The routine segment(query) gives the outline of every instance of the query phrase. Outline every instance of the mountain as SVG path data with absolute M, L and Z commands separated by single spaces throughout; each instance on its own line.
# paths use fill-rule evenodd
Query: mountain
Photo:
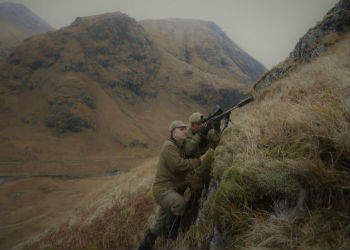
M 8 55 L 14 47 L 18 45 L 25 39 L 36 34 L 43 33 L 54 30 L 55 29 L 51 26 L 44 20 L 38 16 L 25 6 L 21 4 L 15 3 L 5 2 L 0 4 L 0 28 L 2 31 L 0 34 L 0 58 L 2 59 Z
M 243 92 L 249 87 L 249 79 L 255 78 L 257 73 L 253 69 L 251 75 L 239 71 L 223 54 L 223 43 L 229 52 L 233 52 L 227 37 L 215 27 L 215 33 L 205 34 L 211 42 L 224 40 L 217 47 L 222 60 L 226 59 L 229 66 L 226 71 L 221 70 L 222 64 L 211 63 L 201 69 L 199 55 L 193 52 L 192 63 L 188 63 L 175 56 L 161 44 L 162 38 L 157 37 L 155 30 L 150 32 L 132 18 L 119 12 L 94 16 L 78 18 L 71 25 L 60 30 L 30 37 L 16 48 L 0 69 L 1 116 L 0 133 L 5 142 L 0 151 L 0 159 L 5 160 L 25 160 L 72 159 L 86 157 L 106 157 L 136 154 L 143 155 L 154 151 L 168 135 L 168 127 L 171 120 L 176 119 L 186 120 L 193 111 L 210 112 L 218 102 L 224 107 L 234 104 L 243 96 Z M 198 31 L 198 38 L 190 36 L 191 46 L 201 49 L 195 42 L 201 43 L 202 30 L 208 30 L 208 23 L 204 23 L 204 28 Z M 248 57 L 247 64 L 240 64 L 243 68 L 250 64 L 252 59 Z M 195 22 L 200 28 L 202 24 Z M 262 74 L 263 67 L 259 64 Z
M 238 82 L 248 83 L 256 81 L 266 69 L 262 64 L 257 61 L 244 51 L 236 44 L 213 22 L 199 20 L 183 19 L 167 19 L 163 20 L 145 20 L 140 22 L 147 32 L 152 35 L 159 47 L 178 59 L 192 65 L 200 70 L 218 75 L 223 78 Z

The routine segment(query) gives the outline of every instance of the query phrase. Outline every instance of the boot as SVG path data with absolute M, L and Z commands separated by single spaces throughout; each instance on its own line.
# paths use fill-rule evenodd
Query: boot
M 169 212 L 166 218 L 165 224 L 164 227 L 164 232 L 163 232 L 165 240 L 166 239 L 171 239 L 175 240 L 177 238 L 180 221 L 181 217 L 179 216 L 175 216 L 173 213 Z
M 145 234 L 145 236 L 143 240 L 141 242 L 137 250 L 151 250 L 154 244 L 157 237 L 158 236 L 154 234 L 149 230 L 151 229 L 148 229 Z

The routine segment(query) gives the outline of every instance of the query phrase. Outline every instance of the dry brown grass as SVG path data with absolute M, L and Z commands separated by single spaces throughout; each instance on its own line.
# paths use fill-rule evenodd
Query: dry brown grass
M 138 243 L 138 239 L 139 232 L 143 230 L 149 216 L 153 209 L 154 203 L 152 197 L 148 194 L 148 190 L 140 190 L 139 192 L 131 194 L 125 193 L 126 198 L 116 201 L 111 208 L 107 209 L 102 215 L 95 218 L 89 223 L 82 221 L 73 225 L 66 224 L 61 226 L 58 231 L 50 231 L 45 237 L 39 241 L 28 245 L 23 248 L 28 249 L 131 249 Z
M 236 113 L 233 118 L 238 124 L 244 127 L 245 139 L 248 144 L 246 148 L 247 152 L 256 157 L 265 155 L 265 150 L 274 148 L 276 146 L 281 147 L 294 144 L 308 146 L 304 144 L 304 140 L 312 141 L 314 139 L 319 141 L 319 150 L 324 150 L 322 142 L 328 140 L 332 142 L 334 147 L 340 152 L 349 150 L 349 110 L 350 98 L 348 62 L 340 59 L 330 51 L 326 57 L 323 57 L 311 64 L 304 67 L 287 78 L 276 83 L 270 88 L 266 89 L 257 95 L 257 101 L 251 105 L 247 112 Z M 338 50 L 346 49 L 347 40 L 338 46 Z M 310 148 L 310 154 L 315 154 L 319 153 Z
M 10 196 L 7 200 L 1 200 L 2 204 L 9 201 L 9 205 L 3 206 L 2 221 L 6 226 L 2 227 L 2 237 L 6 237 L 6 241 L 0 243 L 3 250 L 12 247 L 16 249 L 25 249 L 29 248 L 40 249 L 50 249 L 54 248 L 69 249 L 93 248 L 95 246 L 99 248 L 112 248 L 116 246 L 131 247 L 139 242 L 148 223 L 149 214 L 153 212 L 153 199 L 149 192 L 154 176 L 156 158 L 152 158 L 140 165 L 121 175 L 99 178 L 89 178 L 81 180 L 58 181 L 54 182 L 48 179 L 46 181 L 36 180 L 36 185 L 32 185 L 34 180 L 2 184 L 5 188 L 3 196 Z M 11 193 L 20 185 L 27 191 L 19 193 L 20 197 L 16 199 L 17 203 L 11 200 Z M 49 194 L 40 194 L 47 189 Z

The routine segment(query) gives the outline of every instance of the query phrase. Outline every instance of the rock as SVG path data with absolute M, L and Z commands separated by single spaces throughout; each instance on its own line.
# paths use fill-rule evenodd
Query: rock
M 85 128 L 91 128 L 93 127 L 91 123 L 87 120 L 82 117 L 75 115 L 71 113 L 62 113 L 64 112 L 56 114 L 49 115 L 46 119 L 46 126 L 50 128 L 55 128 L 57 132 L 63 133 L 66 132 L 79 132 L 83 130 Z
M 212 240 L 210 241 L 209 250 L 221 250 L 225 249 L 224 239 L 220 233 L 217 229 L 218 228 L 214 227 L 214 234 Z
M 137 147 L 148 148 L 148 144 L 146 143 L 144 143 L 138 140 L 139 139 L 135 139 L 133 140 L 129 143 L 129 147 L 133 147 L 131 148 Z
M 75 93 L 76 89 L 70 89 L 69 86 L 58 86 L 57 89 L 58 93 L 50 97 L 48 101 L 49 109 L 49 113 L 45 120 L 45 125 L 50 128 L 54 128 L 57 132 L 61 133 L 68 132 L 79 132 L 86 128 L 95 128 L 95 124 L 94 117 L 92 110 L 96 109 L 95 99 L 87 93 L 81 92 Z M 71 91 L 70 95 L 65 94 Z

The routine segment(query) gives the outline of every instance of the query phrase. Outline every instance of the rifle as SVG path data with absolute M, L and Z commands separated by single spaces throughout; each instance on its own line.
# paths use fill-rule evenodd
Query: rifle
M 205 117 L 201 117 L 201 122 L 204 123 L 208 121 L 209 120 L 210 120 L 214 117 L 219 115 L 223 112 L 219 104 L 216 104 L 216 110 L 207 116 L 208 117 L 203 118 Z
M 217 104 L 217 110 L 211 114 L 206 118 L 202 119 L 202 122 L 207 122 L 207 125 L 209 122 L 220 121 L 223 119 L 225 119 L 225 124 L 223 130 L 228 126 L 228 124 L 229 120 L 232 124 L 232 122 L 230 119 L 230 115 L 233 110 L 237 108 L 239 108 L 249 103 L 254 100 L 254 97 L 252 96 L 248 96 L 248 97 L 239 102 L 238 104 L 227 110 L 223 112 L 222 111 L 221 107 Z

